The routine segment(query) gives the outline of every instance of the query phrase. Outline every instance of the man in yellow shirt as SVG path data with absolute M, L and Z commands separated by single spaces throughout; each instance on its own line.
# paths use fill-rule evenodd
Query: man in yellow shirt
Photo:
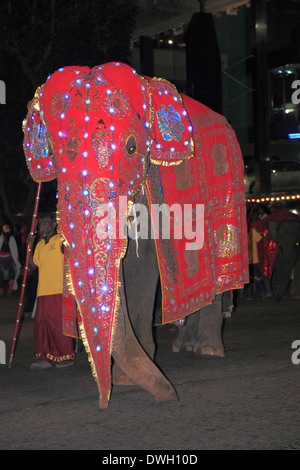
M 247 300 L 251 300 L 253 295 L 256 294 L 260 296 L 263 300 L 265 297 L 265 289 L 259 264 L 259 258 L 257 245 L 262 238 L 262 236 L 255 228 L 250 226 L 248 234 L 249 263 L 249 285 L 245 287 L 245 291 Z
M 63 270 L 64 261 L 63 248 L 59 235 L 56 232 L 56 219 L 54 214 L 46 212 L 39 216 L 39 234 L 41 238 L 36 247 L 33 256 L 30 261 L 30 267 L 34 269 L 38 268 L 37 306 L 34 323 L 34 341 L 36 354 L 38 361 L 30 365 L 31 370 L 41 370 L 50 368 L 52 363 L 56 363 L 56 367 L 64 367 L 72 365 L 75 357 L 74 350 L 73 339 L 63 334 L 62 317 Z M 27 241 L 32 243 L 32 238 L 28 238 Z

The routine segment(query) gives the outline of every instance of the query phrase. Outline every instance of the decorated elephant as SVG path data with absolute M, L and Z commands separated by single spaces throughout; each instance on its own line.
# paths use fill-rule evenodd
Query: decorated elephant
M 235 134 L 224 118 L 189 97 L 179 94 L 174 86 L 166 80 L 139 76 L 131 67 L 120 63 L 108 63 L 91 69 L 87 67 L 67 67 L 57 70 L 36 92 L 23 124 L 25 156 L 30 173 L 35 181 L 48 181 L 57 178 L 59 232 L 68 250 L 66 265 L 69 289 L 76 299 L 80 331 L 99 390 L 99 404 L 101 411 L 107 407 L 111 391 L 111 356 L 119 372 L 114 379 L 118 381 L 122 373 L 153 394 L 160 401 L 178 399 L 175 389 L 153 362 L 153 345 L 143 344 L 143 338 L 136 338 L 130 323 L 132 304 L 136 309 L 153 308 L 155 285 L 159 271 L 162 293 L 162 323 L 172 323 L 212 303 L 217 294 L 243 286 L 248 280 L 247 235 L 243 182 L 243 163 Z M 145 291 L 144 305 L 137 305 L 136 294 L 139 289 Z M 150 322 L 141 326 L 141 333 L 148 337 Z M 151 213 L 151 227 L 145 223 Z M 149 275 L 142 278 L 140 272 Z

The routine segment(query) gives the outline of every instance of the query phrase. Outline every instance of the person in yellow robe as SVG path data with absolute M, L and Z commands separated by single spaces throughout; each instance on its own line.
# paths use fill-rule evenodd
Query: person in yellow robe
M 36 354 L 38 360 L 30 365 L 31 370 L 41 370 L 50 368 L 53 363 L 58 367 L 64 367 L 73 365 L 75 357 L 73 339 L 63 334 L 62 317 L 63 272 L 64 258 L 62 243 L 59 236 L 56 232 L 56 218 L 54 214 L 46 212 L 40 215 L 38 220 L 40 240 L 37 244 L 33 255 L 30 261 L 30 268 L 38 270 L 37 305 L 34 323 L 34 342 Z M 34 237 L 29 236 L 27 240 L 29 244 L 33 241 Z

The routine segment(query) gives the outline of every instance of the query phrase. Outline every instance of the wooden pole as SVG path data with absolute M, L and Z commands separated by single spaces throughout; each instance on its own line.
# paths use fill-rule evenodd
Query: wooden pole
M 11 367 L 14 356 L 17 341 L 20 328 L 21 315 L 23 302 L 26 284 L 28 272 L 29 262 L 31 254 L 33 243 L 28 244 L 25 264 L 22 284 L 19 304 L 18 309 L 17 317 L 13 339 L 11 352 L 9 362 L 8 368 Z M 36 194 L 34 210 L 32 220 L 30 232 L 31 235 L 34 235 L 35 230 L 37 221 L 37 215 L 40 197 L 41 187 L 41 183 L 38 183 L 37 194 Z

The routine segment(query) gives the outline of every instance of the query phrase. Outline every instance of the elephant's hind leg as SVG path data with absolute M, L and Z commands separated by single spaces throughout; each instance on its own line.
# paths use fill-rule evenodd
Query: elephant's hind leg
M 212 304 L 202 308 L 200 311 L 198 338 L 197 342 L 194 348 L 194 352 L 206 355 L 224 357 L 225 354 L 222 339 L 222 325 L 223 321 L 222 308 L 222 295 L 218 294 Z
M 172 344 L 172 348 L 173 352 L 188 351 L 193 351 L 195 345 L 197 341 L 197 336 L 199 320 L 199 311 L 187 316 L 186 323 L 183 327 L 179 329 L 177 336 Z

